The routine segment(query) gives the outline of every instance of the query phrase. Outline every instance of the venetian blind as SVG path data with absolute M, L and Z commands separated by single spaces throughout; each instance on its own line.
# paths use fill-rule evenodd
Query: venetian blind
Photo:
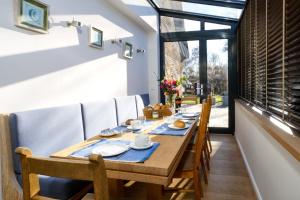
M 256 28 L 257 34 L 257 63 L 256 92 L 257 94 L 255 103 L 259 106 L 263 108 L 266 108 L 266 68 L 267 61 L 266 56 L 266 0 L 257 0 L 257 5 L 259 5 L 255 8 L 257 9 L 256 13 L 257 13 L 256 17 L 257 29 Z
M 247 100 L 251 100 L 251 27 L 250 29 L 251 23 L 251 10 L 249 6 L 248 6 L 245 11 L 245 25 L 246 23 L 245 30 L 245 40 L 246 38 L 245 45 L 245 89 L 245 97 Z
M 251 1 L 250 4 L 250 19 L 249 17 L 250 23 L 250 67 L 250 77 L 251 75 L 250 82 L 250 101 L 255 102 L 257 97 L 257 91 L 256 87 L 257 77 L 257 70 L 256 72 L 257 64 L 257 56 L 256 54 L 257 50 L 257 46 L 256 42 L 257 40 L 256 21 L 256 1 Z
M 267 7 L 267 34 L 268 38 L 267 49 L 267 58 L 268 62 L 267 71 L 267 110 L 281 117 L 284 111 L 283 103 L 283 94 L 284 96 L 283 87 L 283 65 L 282 67 L 283 62 L 282 58 L 283 58 L 282 54 L 283 50 L 283 0 L 268 0 Z
M 286 27 L 285 36 L 285 49 L 286 47 L 285 54 L 285 89 L 286 87 L 285 97 L 287 118 L 286 120 L 296 126 L 300 128 L 300 0 L 286 0 L 286 18 L 285 29 Z

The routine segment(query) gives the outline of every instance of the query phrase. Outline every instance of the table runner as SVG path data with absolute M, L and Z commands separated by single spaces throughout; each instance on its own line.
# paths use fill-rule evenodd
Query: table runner
M 136 150 L 131 148 L 127 151 L 123 153 L 116 156 L 106 157 L 102 158 L 105 160 L 115 161 L 126 162 L 143 162 L 147 160 L 152 154 L 160 144 L 156 142 L 154 142 L 153 146 L 148 149 L 142 150 Z M 102 139 L 77 151 L 73 152 L 70 156 L 75 157 L 88 157 L 91 153 L 93 149 L 94 148 L 100 145 L 105 144 L 117 144 L 128 145 L 132 142 L 131 141 L 125 140 L 114 140 Z

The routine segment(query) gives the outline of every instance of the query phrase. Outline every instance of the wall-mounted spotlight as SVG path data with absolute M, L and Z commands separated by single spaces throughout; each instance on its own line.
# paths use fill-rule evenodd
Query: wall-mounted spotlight
M 112 39 L 111 42 L 113 44 L 121 44 L 122 43 L 122 39 Z
M 137 49 L 137 53 L 145 53 L 145 50 L 143 49 Z
M 73 17 L 73 20 L 71 22 L 67 22 L 67 26 L 80 27 L 81 27 L 81 22 L 79 21 L 75 21 Z

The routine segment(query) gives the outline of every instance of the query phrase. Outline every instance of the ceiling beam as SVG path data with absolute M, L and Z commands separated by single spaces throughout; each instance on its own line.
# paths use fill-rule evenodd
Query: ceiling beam
M 188 12 L 166 9 L 162 9 L 161 7 L 159 14 L 160 13 L 161 16 L 166 16 L 178 18 L 188 19 L 193 20 L 204 21 L 214 23 L 218 23 L 228 25 L 232 25 L 238 23 L 238 19 L 223 17 L 216 16 L 210 15 L 200 14 Z
M 208 5 L 217 6 L 233 8 L 242 9 L 245 7 L 245 2 L 242 2 L 230 0 L 170 0 L 172 1 L 176 1 L 192 3 L 206 4 Z

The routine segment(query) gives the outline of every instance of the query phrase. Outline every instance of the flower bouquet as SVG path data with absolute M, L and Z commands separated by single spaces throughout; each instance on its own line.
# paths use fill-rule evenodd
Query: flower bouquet
M 180 91 L 180 87 L 185 80 L 185 77 L 183 77 L 178 80 L 170 79 L 168 79 L 164 78 L 161 82 L 160 87 L 161 91 L 164 93 L 166 102 L 169 106 L 173 107 L 176 95 L 179 96 Z

